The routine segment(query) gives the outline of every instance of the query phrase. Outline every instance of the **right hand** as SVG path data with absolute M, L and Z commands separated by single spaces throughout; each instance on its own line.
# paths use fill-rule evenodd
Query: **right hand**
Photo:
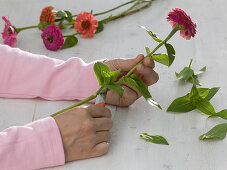
M 92 105 L 88 107 L 80 107 L 71 109 L 60 114 L 54 117 L 55 120 L 59 128 L 61 135 L 65 154 L 65 158 L 66 162 L 100 156 L 105 154 L 109 151 L 109 146 L 108 142 L 111 137 L 110 130 L 113 125 L 111 118 L 111 114 L 110 110 L 102 106 L 96 105 Z

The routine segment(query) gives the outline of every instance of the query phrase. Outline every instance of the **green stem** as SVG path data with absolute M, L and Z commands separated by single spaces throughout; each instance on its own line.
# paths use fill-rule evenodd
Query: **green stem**
M 79 34 L 78 32 L 70 35 L 63 35 L 63 37 L 68 37 L 73 36 Z
M 77 103 L 66 108 L 55 113 L 50 116 L 53 117 L 57 115 L 73 108 L 79 106 L 88 102 L 91 100 L 95 99 L 97 96 L 101 91 L 104 87 L 100 87 L 100 88 L 96 93 L 81 101 Z
M 138 65 L 142 63 L 145 58 L 150 57 L 163 45 L 179 30 L 179 27 L 177 26 L 175 26 L 170 33 L 165 39 L 165 40 L 158 44 L 156 48 L 145 57 L 138 63 L 127 73 L 125 77 L 129 77 L 135 70 Z M 121 82 L 123 78 L 122 77 L 119 81 Z
M 144 2 L 142 1 L 138 0 L 140 1 L 136 1 L 131 7 L 126 10 L 122 12 L 117 15 L 109 17 L 106 18 L 100 21 L 100 22 L 105 23 L 107 23 L 111 21 L 115 20 L 119 18 L 123 18 L 122 17 L 130 15 L 141 10 L 142 9 L 144 9 L 144 7 L 142 7 L 138 9 L 133 11 L 134 12 L 128 12 L 130 11 L 136 7 L 138 5 Z M 150 1 L 149 3 L 150 5 L 152 1 Z M 148 7 L 147 5 L 144 6 Z
M 38 26 L 27 26 L 29 27 L 17 28 L 16 29 L 17 34 L 18 33 L 24 30 L 36 28 L 38 28 Z
M 193 59 L 190 60 L 189 68 L 191 68 L 191 65 L 193 61 Z

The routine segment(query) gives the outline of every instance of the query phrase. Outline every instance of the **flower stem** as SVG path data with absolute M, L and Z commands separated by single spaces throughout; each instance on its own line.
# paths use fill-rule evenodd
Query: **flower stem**
M 79 106 L 88 102 L 91 100 L 95 99 L 97 96 L 101 91 L 104 87 L 100 87 L 98 91 L 94 94 L 83 100 L 77 103 L 66 108 L 55 113 L 50 116 L 53 117 L 61 113 L 71 109 L 75 107 Z
M 158 44 L 155 49 L 151 52 L 138 63 L 125 75 L 125 77 L 129 77 L 133 72 L 134 70 L 135 72 L 136 67 L 143 62 L 145 58 L 150 57 L 163 45 L 179 30 L 179 27 L 175 26 L 177 27 L 174 27 L 170 33 L 165 39 L 165 40 Z M 119 81 L 121 85 L 122 81 L 123 80 L 120 80 L 125 78 L 122 77 Z
M 63 35 L 63 37 L 68 37 L 73 36 L 79 34 L 78 32 L 70 35 Z
M 151 57 L 157 49 L 158 49 L 168 41 L 179 29 L 179 28 L 177 25 L 170 33 L 166 38 L 164 41 L 163 41 L 149 54 L 138 63 L 124 76 L 119 79 L 116 83 L 116 84 L 120 84 L 119 85 L 123 83 L 125 77 L 129 77 L 133 72 L 139 64 L 141 64 L 146 57 Z M 51 115 L 53 117 L 63 112 L 73 108 L 81 105 L 85 103 L 90 101 L 91 100 L 96 98 L 97 96 L 101 91 L 104 87 L 101 87 L 96 93 L 81 101 L 60 111 L 55 113 Z
M 100 21 L 100 22 L 104 23 L 108 23 L 109 22 L 117 19 L 120 18 L 127 16 L 140 11 L 150 6 L 152 2 L 152 0 L 147 2 L 146 0 L 146 3 L 149 3 L 144 6 L 138 9 L 132 11 L 130 11 L 138 5 L 142 3 L 144 3 L 144 1 L 139 1 L 141 0 L 137 1 L 131 6 L 131 7 L 117 15 L 108 17 Z
M 193 61 L 193 59 L 190 60 L 189 68 L 191 68 L 191 65 Z
M 24 30 L 36 28 L 38 28 L 38 26 L 27 26 L 29 27 L 17 28 L 16 29 L 17 34 L 18 33 Z

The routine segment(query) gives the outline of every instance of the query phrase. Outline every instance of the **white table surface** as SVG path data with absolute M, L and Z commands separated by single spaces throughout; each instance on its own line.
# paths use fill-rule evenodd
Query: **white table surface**
M 36 29 L 21 32 L 18 37 L 17 47 L 30 52 L 46 55 L 50 57 L 66 60 L 72 57 L 79 57 L 88 62 L 98 59 L 106 58 L 111 59 L 121 57 L 129 58 L 134 57 L 139 53 L 145 53 L 144 47 L 147 46 L 154 48 L 155 44 L 142 29 L 138 28 L 138 25 L 144 25 L 163 38 L 170 32 L 171 28 L 169 24 L 166 20 L 167 13 L 173 8 L 177 7 L 185 10 L 197 24 L 198 32 L 195 39 L 187 41 L 177 35 L 169 41 L 174 45 L 176 52 L 176 60 L 170 69 L 157 63 L 156 68 L 159 74 L 160 78 L 159 82 L 150 88 L 151 93 L 155 99 L 163 106 L 164 110 L 159 110 L 148 105 L 142 97 L 128 108 L 123 108 L 108 106 L 111 110 L 113 115 L 114 126 L 112 130 L 112 137 L 110 150 L 107 155 L 97 158 L 72 162 L 60 167 L 49 169 L 62 170 L 146 170 L 150 169 L 155 170 L 227 170 L 227 139 L 220 141 L 201 141 L 197 138 L 215 125 L 225 121 L 218 119 L 207 119 L 207 116 L 200 113 L 196 110 L 185 114 L 175 114 L 164 112 L 169 104 L 177 97 L 183 96 L 190 91 L 191 85 L 189 84 L 180 83 L 176 79 L 174 72 L 179 71 L 185 66 L 189 64 L 190 58 L 195 58 L 192 66 L 196 71 L 206 65 L 208 70 L 200 79 L 204 86 L 209 88 L 218 86 L 222 88 L 211 101 L 217 111 L 227 108 L 227 81 L 226 77 L 227 71 L 227 0 L 156 0 L 150 8 L 136 14 L 110 23 L 105 25 L 105 29 L 102 33 L 98 34 L 92 39 L 83 39 L 79 38 L 79 42 L 77 46 L 70 49 L 53 52 L 46 50 L 40 37 L 40 32 Z M 57 9 L 67 9 L 77 13 L 81 11 L 89 11 L 100 12 L 127 1 L 124 0 L 64 0 L 51 0 L 47 1 L 39 0 L 0 0 L 0 16 L 4 15 L 9 16 L 12 23 L 19 27 L 34 25 L 39 22 L 39 16 L 42 8 L 48 5 L 52 5 Z M 49 101 L 38 99 L 27 100 L 21 99 L 0 99 L 0 131 L 12 125 L 23 125 L 30 122 L 47 116 L 76 102 L 74 101 Z M 141 131 L 164 136 L 169 141 L 169 146 L 152 144 L 144 141 L 139 138 Z M 0 31 L 4 26 L 2 20 L 0 23 Z M 99 20 L 105 16 L 97 17 Z M 161 51 L 165 51 L 164 47 Z

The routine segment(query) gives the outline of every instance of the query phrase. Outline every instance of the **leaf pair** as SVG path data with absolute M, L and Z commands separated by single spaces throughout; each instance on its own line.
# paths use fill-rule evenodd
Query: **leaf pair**
M 209 115 L 215 114 L 215 110 L 211 103 L 209 101 L 217 92 L 220 89 L 217 87 L 211 89 L 207 88 L 198 88 L 198 90 L 194 84 L 191 90 L 191 91 L 191 92 L 184 96 L 176 99 L 172 102 L 170 106 L 168 107 L 167 112 L 188 112 L 193 110 L 197 108 L 197 109 L 206 114 Z
M 125 82 L 129 85 L 138 90 L 141 94 L 148 102 L 151 105 L 159 108 L 162 109 L 160 105 L 156 102 L 153 99 L 147 87 L 144 83 L 139 77 L 134 74 L 133 74 L 128 77 L 124 77 Z
M 167 141 L 164 137 L 157 135 L 150 135 L 146 133 L 142 133 L 140 136 L 140 138 L 141 138 L 147 141 L 157 144 L 169 145 Z
M 175 72 L 176 77 L 180 80 L 184 80 L 189 82 L 195 85 L 197 85 L 201 86 L 201 85 L 198 79 L 198 75 L 204 73 L 206 70 L 206 66 L 201 69 L 196 73 L 190 68 L 192 60 L 191 61 L 189 67 L 184 67 L 182 71 L 180 71 L 180 73 Z
M 116 91 L 120 96 L 121 98 L 123 95 L 124 89 L 119 85 L 113 82 L 117 79 L 117 78 L 120 72 L 120 70 L 115 71 L 111 72 L 110 68 L 106 65 L 100 62 L 98 62 L 94 64 L 94 71 L 96 75 L 99 85 L 108 89 Z
M 147 31 L 147 32 L 153 39 L 154 40 L 159 43 L 164 43 L 167 51 L 167 54 L 153 54 L 148 47 L 145 47 L 147 54 L 147 56 L 152 56 L 153 60 L 169 67 L 171 66 L 175 58 L 175 52 L 174 48 L 171 44 L 164 42 L 155 35 L 157 34 L 151 33 L 153 32 L 149 30 L 145 27 L 143 26 L 139 26 L 143 29 Z

